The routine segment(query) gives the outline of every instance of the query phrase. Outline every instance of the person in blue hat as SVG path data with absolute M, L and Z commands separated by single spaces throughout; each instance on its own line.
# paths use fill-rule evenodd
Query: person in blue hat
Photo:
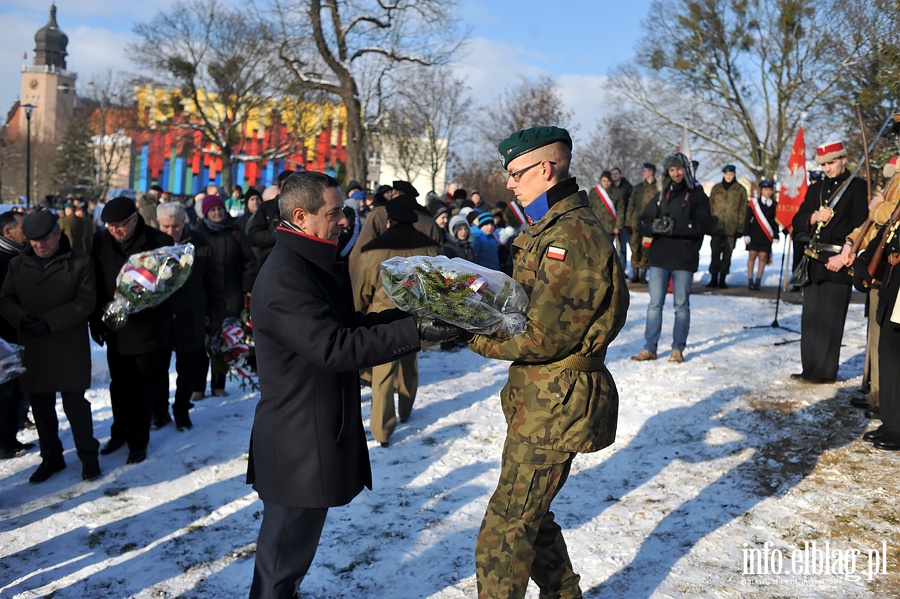
M 760 198 L 751 198 L 748 209 L 744 234 L 744 240 L 748 254 L 748 290 L 760 290 L 765 268 L 771 261 L 772 242 L 778 238 L 778 226 L 775 218 L 777 203 L 774 197 L 774 182 L 770 180 L 764 180 L 759 184 Z

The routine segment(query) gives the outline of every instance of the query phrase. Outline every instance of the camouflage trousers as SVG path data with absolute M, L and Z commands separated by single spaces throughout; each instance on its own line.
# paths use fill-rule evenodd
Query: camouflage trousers
M 539 586 L 541 599 L 570 599 L 583 597 L 579 586 L 580 577 L 573 571 L 561 530 L 550 510 L 550 504 L 567 480 L 574 454 L 540 448 L 507 438 L 502 457 L 500 480 L 489 502 L 478 536 L 475 554 L 478 599 L 524 598 L 530 577 Z
M 643 247 L 643 236 L 636 232 L 636 229 L 629 242 L 632 256 L 631 261 L 632 269 L 648 269 L 648 248 Z

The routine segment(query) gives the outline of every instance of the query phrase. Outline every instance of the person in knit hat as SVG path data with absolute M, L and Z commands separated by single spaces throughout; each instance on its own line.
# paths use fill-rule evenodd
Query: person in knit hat
M 450 220 L 448 226 L 449 240 L 443 244 L 442 254 L 450 258 L 462 258 L 475 264 L 475 256 L 471 245 L 470 236 L 470 227 L 464 216 L 460 215 L 455 215 Z
M 208 239 L 217 268 L 216 273 L 219 278 L 219 283 L 224 290 L 225 304 L 225 317 L 238 318 L 245 306 L 245 299 L 252 289 L 256 271 L 256 258 L 248 238 L 237 225 L 235 219 L 226 211 L 224 201 L 216 194 L 205 196 L 202 202 L 202 210 L 203 218 L 192 229 Z M 210 390 L 214 396 L 227 396 L 225 388 L 227 372 L 214 361 L 211 370 Z M 203 375 L 191 400 L 201 399 L 205 395 L 206 381 Z M 204 373 L 210 368 L 209 360 L 205 360 L 201 367 Z
M 478 215 L 474 226 L 478 228 L 480 234 L 474 237 L 473 248 L 476 263 L 487 268 L 498 271 L 500 270 L 498 243 L 494 235 L 495 226 L 493 214 L 487 212 L 483 212 Z

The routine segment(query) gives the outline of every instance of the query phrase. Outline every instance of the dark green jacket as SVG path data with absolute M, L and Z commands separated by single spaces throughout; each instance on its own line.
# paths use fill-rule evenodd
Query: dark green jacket
M 743 235 L 747 216 L 748 200 L 746 189 L 736 180 L 727 190 L 723 183 L 716 184 L 711 191 L 709 198 L 710 208 L 713 219 L 710 235 L 721 235 L 731 237 L 738 237 Z

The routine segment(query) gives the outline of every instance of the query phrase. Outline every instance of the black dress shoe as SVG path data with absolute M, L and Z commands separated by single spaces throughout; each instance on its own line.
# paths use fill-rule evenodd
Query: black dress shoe
M 131 450 L 126 461 L 126 464 L 137 464 L 142 462 L 147 458 L 146 450 Z
M 16 441 L 14 443 L 0 450 L 0 459 L 10 459 L 23 456 L 27 451 L 35 447 L 35 443 L 23 443 Z
M 38 483 L 43 482 L 50 478 L 55 473 L 65 469 L 66 465 L 63 458 L 52 460 L 43 460 L 41 463 L 29 479 L 29 483 Z
M 866 418 L 871 419 L 876 419 L 880 420 L 880 413 L 878 409 L 867 409 L 864 414 Z
M 125 441 L 119 439 L 111 438 L 104 446 L 99 452 L 102 455 L 108 455 L 116 451 L 125 445 Z
M 101 472 L 98 460 L 95 458 L 88 458 L 83 461 L 82 474 L 82 481 L 88 481 L 95 480 L 101 476 Z
M 154 429 L 161 429 L 173 421 L 167 411 L 165 414 L 158 415 L 154 417 L 152 425 Z
M 862 438 L 864 441 L 873 442 L 878 440 L 882 438 L 885 434 L 884 426 L 883 425 L 878 428 L 867 432 L 863 434 Z
M 900 440 L 890 437 L 882 437 L 874 442 L 874 447 L 879 449 L 888 450 L 900 450 Z
M 857 396 L 852 398 L 849 402 L 851 406 L 856 407 L 862 409 L 869 409 L 870 406 L 866 398 L 861 396 Z
M 192 429 L 192 422 L 188 414 L 175 414 L 175 421 L 177 430 L 181 431 L 188 430 Z

